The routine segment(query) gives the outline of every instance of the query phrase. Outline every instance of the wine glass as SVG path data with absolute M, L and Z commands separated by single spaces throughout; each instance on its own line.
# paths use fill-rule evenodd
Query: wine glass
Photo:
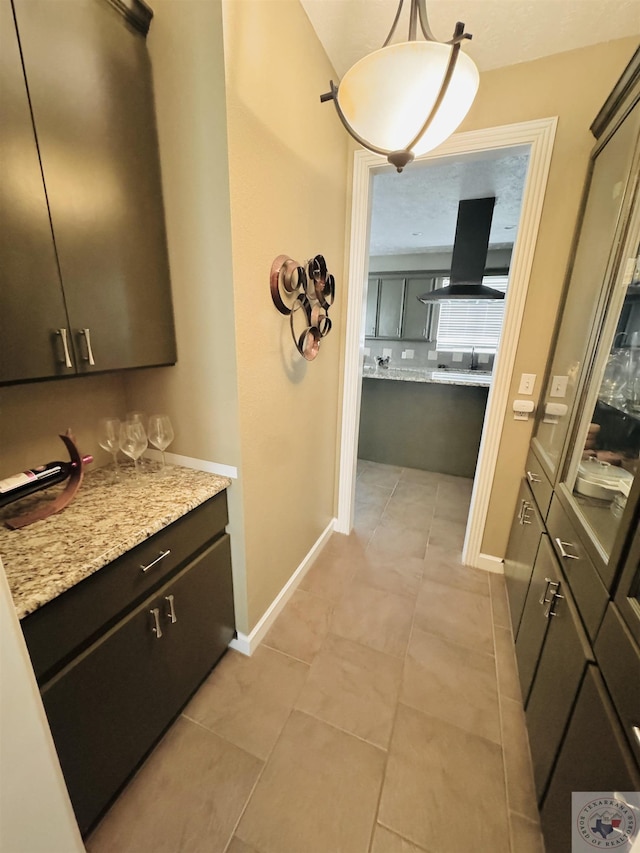
M 117 458 L 117 454 L 119 449 L 120 431 L 121 421 L 117 418 L 110 417 L 99 420 L 99 430 L 98 439 L 100 447 L 111 454 L 113 458 L 114 468 L 114 481 L 120 480 L 120 472 Z
M 170 419 L 167 415 L 158 414 L 150 416 L 148 427 L 148 436 L 150 443 L 160 450 L 162 455 L 162 461 L 160 471 L 164 471 L 165 467 L 165 451 L 174 438 L 174 431 Z
M 136 476 L 139 477 L 139 459 L 147 448 L 148 444 L 147 436 L 144 426 L 141 422 L 128 420 L 120 424 L 119 441 L 119 446 L 122 451 L 134 461 L 134 465 Z

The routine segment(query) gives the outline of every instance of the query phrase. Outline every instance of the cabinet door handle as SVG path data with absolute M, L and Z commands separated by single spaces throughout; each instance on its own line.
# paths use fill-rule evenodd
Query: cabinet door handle
M 556 582 L 549 578 L 545 578 L 546 585 L 539 602 L 541 605 L 548 604 L 552 600 L 553 596 L 558 590 L 560 585 L 559 582 Z M 550 589 L 550 587 L 554 587 L 551 590 L 551 598 L 547 598 L 547 595 Z
M 527 502 L 522 514 L 522 525 L 528 525 L 533 524 L 528 514 L 531 509 L 532 511 L 532 505 Z
M 160 612 L 159 608 L 154 608 L 150 610 L 150 614 L 154 617 L 154 625 L 151 630 L 155 633 L 157 639 L 159 639 L 163 636 L 160 621 Z
M 165 600 L 169 603 L 169 611 L 166 616 L 170 619 L 171 624 L 175 624 L 177 621 L 174 604 L 174 595 L 165 596 Z
M 84 336 L 86 343 L 87 355 L 83 357 L 86 362 L 87 360 L 90 366 L 95 366 L 95 362 L 92 350 L 90 332 L 90 328 L 85 328 L 80 330 L 80 334 Z
M 64 356 L 64 363 L 67 368 L 72 368 L 73 364 L 70 357 L 70 353 L 68 344 L 67 329 L 65 328 L 61 328 L 55 331 L 60 336 L 62 340 Z
M 171 552 L 168 548 L 168 550 L 160 552 L 159 556 L 157 558 L 147 565 L 141 565 L 140 567 L 143 573 L 145 573 L 148 571 L 162 560 L 171 554 Z
M 640 727 L 638 726 L 632 726 L 632 731 L 639 745 L 640 745 Z
M 581 558 L 577 555 L 568 553 L 564 548 L 576 548 L 572 543 L 564 542 L 559 538 L 555 538 L 555 541 L 558 546 L 561 558 L 564 559 L 578 560 Z
M 547 619 L 551 617 L 557 615 L 557 612 L 553 608 L 557 600 L 563 600 L 564 596 L 560 594 L 556 591 L 553 591 L 546 610 L 545 612 L 545 616 Z
M 521 502 L 520 509 L 517 516 L 517 519 L 520 524 L 523 524 L 523 514 L 527 505 L 527 503 L 526 499 L 522 499 Z
M 528 479 L 531 484 L 535 484 L 543 482 L 542 481 L 541 477 L 539 476 L 535 473 L 527 470 L 526 473 Z

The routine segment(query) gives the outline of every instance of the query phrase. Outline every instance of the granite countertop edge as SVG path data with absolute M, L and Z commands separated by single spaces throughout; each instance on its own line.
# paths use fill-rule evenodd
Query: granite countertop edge
M 18 618 L 24 618 L 174 522 L 230 486 L 232 481 L 226 477 L 176 466 L 167 466 L 167 475 L 156 480 L 152 474 L 143 475 L 144 498 L 140 500 L 140 485 L 131 476 L 116 484 L 110 484 L 106 468 L 90 471 L 73 503 L 60 513 L 16 531 L 0 527 L 0 554 Z M 5 519 L 31 508 L 31 503 L 56 490 L 49 489 L 21 502 L 2 508 L 0 519 Z M 119 501 L 105 513 L 105 501 L 116 495 Z
M 476 387 L 490 387 L 492 376 L 486 374 L 481 378 L 470 375 L 468 380 L 462 381 L 441 375 L 438 379 L 432 378 L 432 370 L 421 371 L 405 370 L 393 368 L 374 369 L 364 369 L 362 375 L 364 379 L 371 379 L 388 380 L 409 382 L 438 385 L 453 385 L 461 387 L 471 386 Z

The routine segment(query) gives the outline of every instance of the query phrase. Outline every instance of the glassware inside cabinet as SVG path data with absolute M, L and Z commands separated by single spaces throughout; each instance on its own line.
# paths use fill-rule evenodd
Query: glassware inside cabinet
M 623 253 L 616 282 L 602 328 L 593 364 L 592 375 L 584 390 L 584 403 L 565 483 L 570 492 L 579 518 L 596 544 L 605 564 L 610 556 L 635 477 L 640 473 L 640 278 L 640 203 L 637 202 L 626 243 L 627 251 Z
M 545 465 L 549 479 L 555 481 L 565 445 L 585 359 L 589 354 L 592 330 L 597 327 L 606 299 L 614 262 L 620 243 L 624 209 L 628 207 L 634 180 L 629 178 L 640 129 L 640 105 L 636 105 L 606 141 L 595 149 L 593 170 L 571 271 L 570 280 L 548 381 L 541 403 L 541 415 L 538 419 L 533 440 L 533 446 L 540 461 Z

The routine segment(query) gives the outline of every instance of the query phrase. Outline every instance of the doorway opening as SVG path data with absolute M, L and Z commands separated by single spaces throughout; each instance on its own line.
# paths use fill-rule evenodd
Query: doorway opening
M 556 119 L 552 118 L 455 135 L 438 148 L 437 155 L 431 153 L 423 156 L 412 167 L 455 160 L 467 156 L 481 160 L 528 153 L 528 166 L 522 196 L 520 224 L 509 262 L 509 286 L 504 305 L 504 317 L 500 346 L 492 366 L 491 379 L 463 552 L 463 560 L 466 564 L 501 572 L 501 560 L 481 553 L 481 543 L 514 359 L 550 162 Z M 343 403 L 338 514 L 336 530 L 347 533 L 352 529 L 359 425 L 360 421 L 362 372 L 365 362 L 365 345 L 364 302 L 368 279 L 373 183 L 376 175 L 386 179 L 385 173 L 391 171 L 376 156 L 359 150 L 354 156 L 354 167 L 349 286 Z M 428 347 L 422 354 L 428 360 Z

